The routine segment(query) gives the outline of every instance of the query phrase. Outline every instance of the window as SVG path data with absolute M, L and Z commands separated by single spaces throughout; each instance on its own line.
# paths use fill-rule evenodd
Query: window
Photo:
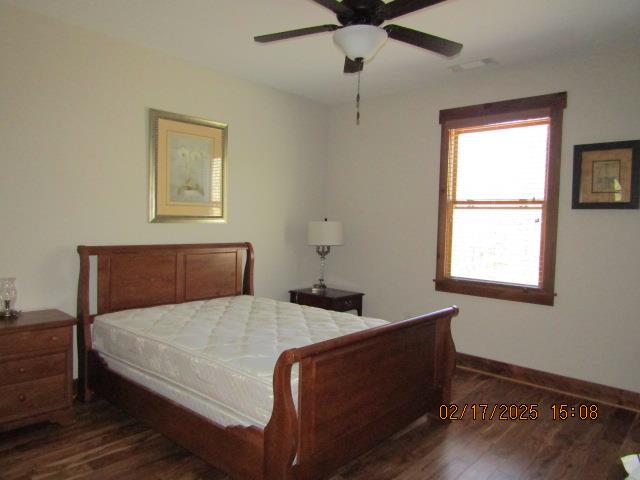
M 436 290 L 549 305 L 554 301 L 554 281 L 562 121 L 563 110 L 566 106 L 566 92 L 446 110 L 439 112 L 442 131 L 439 215 Z

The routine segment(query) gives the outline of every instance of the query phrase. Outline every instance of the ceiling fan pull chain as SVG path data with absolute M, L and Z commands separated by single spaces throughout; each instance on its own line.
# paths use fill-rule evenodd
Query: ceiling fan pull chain
M 358 74 L 357 83 L 357 87 L 356 106 L 356 124 L 359 125 L 360 123 L 360 83 L 361 71 L 358 71 L 357 76 Z

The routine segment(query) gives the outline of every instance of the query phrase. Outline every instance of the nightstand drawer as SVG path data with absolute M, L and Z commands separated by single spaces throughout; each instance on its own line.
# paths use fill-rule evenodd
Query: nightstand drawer
M 356 309 L 357 307 L 358 302 L 356 299 L 352 298 L 347 298 L 349 299 L 342 299 L 336 302 L 335 303 L 334 308 L 337 310 L 349 310 Z
M 31 380 L 65 374 L 67 367 L 67 358 L 66 353 L 56 353 L 56 354 L 13 360 L 0 363 L 0 386 L 5 385 L 25 382 Z
M 304 289 L 290 290 L 290 301 L 294 303 L 337 311 L 343 311 L 356 310 L 358 315 L 362 315 L 362 306 L 364 293 L 347 291 L 329 288 L 319 292 L 315 292 L 309 288 Z
M 12 417 L 28 416 L 40 411 L 65 407 L 67 403 L 67 398 L 66 385 L 67 381 L 66 374 L 28 382 L 0 387 L 0 419 L 4 419 Z
M 332 305 L 331 299 L 324 298 L 324 297 L 299 294 L 297 300 L 298 304 L 304 305 L 321 308 L 329 309 Z
M 0 356 L 29 352 L 59 348 L 64 348 L 70 344 L 70 329 L 67 327 L 56 328 L 21 332 L 3 335 L 0 335 Z

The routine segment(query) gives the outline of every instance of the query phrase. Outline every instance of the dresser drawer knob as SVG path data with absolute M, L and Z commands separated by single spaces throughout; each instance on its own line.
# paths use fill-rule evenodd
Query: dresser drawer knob
M 20 396 L 18 397 L 21 402 L 24 402 L 26 400 L 26 396 L 24 394 L 20 394 L 22 395 L 18 395 Z
M 20 367 L 19 369 L 19 373 L 25 373 L 26 369 L 24 367 Z
M 58 339 L 58 337 L 56 336 L 52 336 L 51 339 L 53 341 L 57 341 Z

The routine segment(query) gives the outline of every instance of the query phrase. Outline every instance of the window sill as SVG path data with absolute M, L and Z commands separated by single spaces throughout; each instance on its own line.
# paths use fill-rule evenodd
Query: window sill
M 505 300 L 544 305 L 553 306 L 554 304 L 555 293 L 538 288 L 519 285 L 500 283 L 476 281 L 462 279 L 446 278 L 444 279 L 435 279 L 435 290 L 439 291 L 477 296 Z

